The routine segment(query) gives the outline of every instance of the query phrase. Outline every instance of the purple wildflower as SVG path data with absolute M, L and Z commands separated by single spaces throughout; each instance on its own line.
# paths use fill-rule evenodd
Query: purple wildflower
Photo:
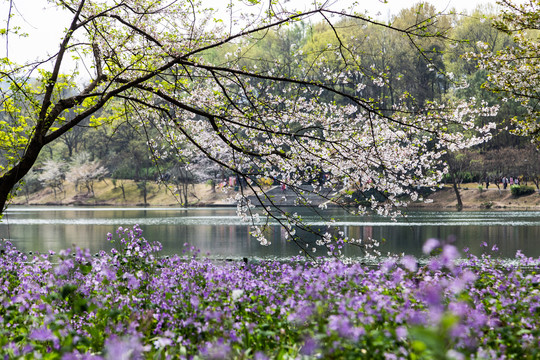
M 64 259 L 66 260 L 61 261 L 57 267 L 55 269 L 55 274 L 58 275 L 62 276 L 66 276 L 68 275 L 70 270 L 74 268 L 74 264 L 72 259 Z
M 307 337 L 309 338 L 306 338 L 302 347 L 299 352 L 303 355 L 311 356 L 312 355 L 318 350 L 319 346 L 316 340 L 311 337 Z
M 392 269 L 396 264 L 396 259 L 392 258 L 388 258 L 381 264 L 380 269 L 383 274 L 385 274 L 391 271 Z
M 128 273 L 126 273 L 123 275 L 123 279 L 127 280 L 127 285 L 131 290 L 138 289 L 140 285 L 140 281 L 137 277 L 132 274 Z
M 451 349 L 446 353 L 446 358 L 452 360 L 465 360 L 465 355 L 455 350 Z
M 130 360 L 143 359 L 143 353 L 144 349 L 137 337 L 124 338 L 112 337 L 107 339 L 105 343 L 105 360 Z
M 401 340 L 405 340 L 407 338 L 408 332 L 406 327 L 402 326 L 398 326 L 395 331 L 396 331 L 396 334 L 397 338 Z
M 442 250 L 442 252 L 440 256 L 440 259 L 442 263 L 442 265 L 450 269 L 454 269 L 454 261 L 459 258 L 459 252 L 455 246 L 451 245 L 445 245 Z
M 313 313 L 314 309 L 314 305 L 308 301 L 302 300 L 293 307 L 294 311 L 291 312 L 288 317 L 288 321 L 298 324 L 305 323 L 308 319 Z
M 422 248 L 423 253 L 425 254 L 429 254 L 435 249 L 440 246 L 440 241 L 436 239 L 432 238 L 429 238 L 424 244 Z
M 441 306 L 442 294 L 442 290 L 439 285 L 431 284 L 425 284 L 425 285 L 422 290 L 421 295 L 424 301 L 431 307 L 437 307 L 437 308 Z
M 254 360 L 269 360 L 269 357 L 267 356 L 262 352 L 259 351 L 255 353 Z
M 200 300 L 198 296 L 194 295 L 193 294 L 190 298 L 190 303 L 193 308 L 197 309 L 200 303 Z
M 57 339 L 57 338 L 50 329 L 49 329 L 45 327 L 41 327 L 43 328 L 36 329 L 31 332 L 29 336 L 30 340 L 41 341 L 52 341 Z
M 215 360 L 228 359 L 231 351 L 230 345 L 226 343 L 221 337 L 216 343 L 212 343 L 208 342 L 201 351 L 201 354 L 204 359 Z
M 164 348 L 173 344 L 173 342 L 170 338 L 164 337 L 159 337 L 155 340 L 154 341 L 154 346 L 159 349 L 160 348 Z
M 410 272 L 416 272 L 418 266 L 417 261 L 414 256 L 409 255 L 405 255 L 401 260 L 401 264 Z
M 75 350 L 74 352 L 68 353 L 63 354 L 62 359 L 63 360 L 104 360 L 104 358 L 98 355 L 90 354 L 81 354 L 79 351 Z
M 365 330 L 363 328 L 353 327 L 348 317 L 341 315 L 330 315 L 328 326 L 329 330 L 335 331 L 342 337 L 355 341 L 357 341 L 360 336 L 365 334 Z
M 101 269 L 100 274 L 106 279 L 112 282 L 116 280 L 117 276 L 116 277 L 116 272 L 111 268 L 107 266 L 103 266 Z

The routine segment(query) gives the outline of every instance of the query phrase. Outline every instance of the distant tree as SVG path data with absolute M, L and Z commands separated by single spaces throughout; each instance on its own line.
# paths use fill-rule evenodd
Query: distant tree
M 65 145 L 67 149 L 67 157 L 70 158 L 76 153 L 79 147 L 83 140 L 83 137 L 85 132 L 83 128 L 79 126 L 77 126 L 62 136 L 60 139 Z
M 463 208 L 463 204 L 461 196 L 459 189 L 462 183 L 465 178 L 471 171 L 471 161 L 473 157 L 472 153 L 468 151 L 462 151 L 460 152 L 449 153 L 446 157 L 446 162 L 448 165 L 448 173 L 452 183 L 452 187 L 455 193 L 457 202 L 457 208 L 460 212 Z
M 523 179 L 526 181 L 532 181 L 535 185 L 538 191 L 540 192 L 540 151 L 537 146 L 530 144 L 524 149 L 520 150 L 520 156 L 522 159 L 521 164 Z
M 103 179 L 108 173 L 107 169 L 101 165 L 99 161 L 91 161 L 88 153 L 81 152 L 74 157 L 69 165 L 69 169 L 66 174 L 66 180 L 73 183 L 76 190 L 80 184 L 84 185 L 87 191 L 87 195 L 91 195 L 94 196 L 94 181 L 97 180 Z
M 508 147 L 491 150 L 482 155 L 483 172 L 500 191 L 501 178 L 505 177 L 509 178 L 514 177 L 522 173 L 523 155 L 520 150 L 514 147 Z
M 471 61 L 463 55 L 470 53 L 479 53 L 487 44 L 489 51 L 494 52 L 501 50 L 513 45 L 512 37 L 494 27 L 494 25 L 497 15 L 497 9 L 492 6 L 483 6 L 477 8 L 468 16 L 462 16 L 457 18 L 455 24 L 449 34 L 457 41 L 448 44 L 444 60 L 448 71 L 452 73 L 457 81 L 460 80 L 470 82 L 471 77 L 479 73 L 478 65 L 475 61 Z M 480 83 L 469 86 L 459 90 L 462 92 L 472 91 L 469 95 L 477 96 L 480 92 Z M 479 71 L 482 77 L 487 78 L 486 71 Z
M 112 181 L 114 188 L 114 189 L 119 188 L 120 188 L 122 193 L 122 197 L 124 201 L 126 200 L 126 196 L 125 189 L 126 181 L 123 179 L 119 179 L 113 178 Z
M 146 180 L 136 181 L 137 188 L 140 190 L 141 195 L 143 199 L 143 205 L 145 206 L 149 203 L 147 202 L 148 190 L 148 181 Z
M 114 178 L 121 179 L 130 179 L 135 181 L 146 180 L 152 180 L 156 172 L 151 153 L 147 145 L 148 137 L 144 132 L 128 123 L 123 122 L 106 127 L 109 129 L 103 129 L 103 126 L 96 130 L 91 138 L 87 138 L 89 151 L 96 158 L 102 159 L 103 163 L 107 166 Z
M 25 196 L 26 203 L 28 204 L 29 202 L 30 194 L 31 194 L 42 189 L 43 185 L 39 179 L 39 175 L 35 170 L 31 170 L 24 178 L 21 185 L 22 185 L 22 189 L 21 189 Z
M 398 74 L 400 80 L 393 83 L 398 94 L 405 92 L 412 95 L 413 105 L 418 109 L 423 109 L 425 102 L 436 101 L 442 101 L 443 95 L 450 85 L 449 79 L 445 76 L 446 70 L 443 58 L 447 44 L 442 35 L 448 36 L 452 26 L 452 18 L 439 16 L 434 6 L 426 2 L 419 2 L 409 8 L 404 9 L 393 19 L 393 24 L 400 28 L 407 28 L 429 33 L 433 36 L 423 38 L 418 41 L 410 42 L 407 37 L 402 37 L 396 40 L 393 49 L 389 49 L 387 53 L 393 53 L 392 66 Z
M 186 207 L 189 203 L 189 186 L 194 184 L 208 181 L 212 187 L 212 192 L 215 192 L 215 185 L 227 175 L 231 171 L 200 153 L 194 151 L 193 155 L 188 158 L 169 157 L 165 158 L 158 153 L 154 155 L 157 167 L 160 170 L 158 174 L 158 182 L 161 184 L 166 184 L 168 188 L 180 201 Z M 227 159 L 227 155 L 225 151 L 220 155 L 220 159 Z M 184 151 L 191 146 L 189 144 L 185 144 Z
M 57 198 L 57 192 L 63 193 L 63 184 L 65 177 L 65 163 L 61 161 L 57 161 L 50 159 L 45 161 L 41 168 L 42 171 L 38 178 L 44 186 L 49 187 L 53 190 L 55 199 Z
M 173 194 L 179 199 L 181 204 L 185 206 L 189 206 L 189 185 L 193 186 L 196 181 L 196 176 L 185 163 L 176 163 L 168 172 L 171 178 L 166 181 L 174 186 L 171 189 Z

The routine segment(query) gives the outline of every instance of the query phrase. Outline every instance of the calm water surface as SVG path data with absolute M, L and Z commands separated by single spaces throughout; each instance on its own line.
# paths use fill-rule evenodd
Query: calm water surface
M 261 247 L 256 240 L 250 236 L 248 227 L 237 217 L 235 208 L 103 208 L 49 207 L 10 207 L 0 226 L 0 237 L 10 239 L 20 250 L 44 252 L 50 250 L 58 251 L 76 245 L 93 251 L 108 250 L 114 246 L 106 241 L 106 233 L 115 231 L 120 226 L 132 226 L 139 223 L 147 240 L 159 240 L 163 245 L 165 254 L 181 253 L 185 243 L 189 243 L 213 257 L 290 257 L 298 254 L 298 247 L 285 240 L 283 228 L 274 224 L 268 236 L 273 245 Z M 325 215 L 336 218 L 336 224 L 342 227 L 349 237 L 366 239 L 370 237 L 382 241 L 380 251 L 385 252 L 420 255 L 423 242 L 430 237 L 452 241 L 461 249 L 467 247 L 472 253 L 481 254 L 486 248 L 480 246 L 484 241 L 488 243 L 489 251 L 495 243 L 499 248 L 498 255 L 504 257 L 514 257 L 517 250 L 522 250 L 526 256 L 540 257 L 540 212 L 490 211 L 458 212 L 408 211 L 408 216 L 395 222 L 387 218 L 375 216 L 354 217 L 337 210 L 329 210 Z M 305 209 L 298 210 L 312 225 L 324 227 L 325 222 Z M 352 256 L 361 255 L 359 250 L 349 250 L 347 254 Z

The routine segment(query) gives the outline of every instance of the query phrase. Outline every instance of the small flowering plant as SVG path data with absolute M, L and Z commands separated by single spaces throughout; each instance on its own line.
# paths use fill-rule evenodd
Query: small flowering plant
M 144 239 L 140 228 L 136 226 L 130 229 L 118 228 L 118 250 L 91 255 L 87 250 L 71 249 L 57 253 L 24 255 L 8 242 L 0 244 L 0 356 L 5 358 L 112 359 L 170 358 L 193 359 L 269 358 L 410 359 L 481 359 L 504 358 L 534 359 L 539 357 L 540 320 L 539 259 L 528 258 L 519 252 L 512 261 L 502 260 L 490 255 L 461 257 L 456 248 L 431 238 L 424 246 L 425 258 L 419 259 L 408 256 L 381 259 L 379 265 L 366 265 L 356 262 L 333 259 L 278 261 L 262 261 L 247 263 L 221 263 L 198 257 L 195 250 L 188 247 L 182 256 L 158 257 L 159 243 L 151 243 Z

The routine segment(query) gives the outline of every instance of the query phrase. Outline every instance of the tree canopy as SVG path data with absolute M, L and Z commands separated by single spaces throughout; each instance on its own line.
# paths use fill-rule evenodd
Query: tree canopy
M 540 1 L 536 0 L 521 2 L 506 0 L 499 0 L 499 4 L 502 8 L 501 13 L 495 24 L 497 29 L 511 36 L 513 45 L 497 51 L 489 47 L 488 43 L 484 41 L 478 41 L 479 50 L 470 56 L 478 61 L 481 68 L 487 71 L 488 77 L 484 87 L 502 96 L 503 101 L 514 100 L 520 103 L 525 112 L 522 116 L 514 116 L 515 132 L 520 135 L 529 136 L 540 145 L 540 124 L 538 120 L 540 113 L 540 72 L 540 44 L 539 40 L 540 32 Z

